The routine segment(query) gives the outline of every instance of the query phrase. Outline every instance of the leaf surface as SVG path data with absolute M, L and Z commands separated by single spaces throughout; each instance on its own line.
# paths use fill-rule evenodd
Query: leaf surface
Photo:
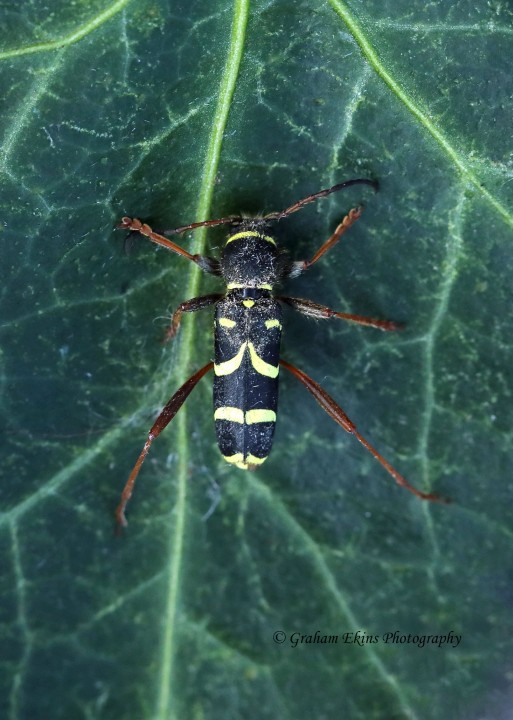
M 2 464 L 0 539 L 2 545 L 0 698 L 2 717 L 109 720 L 331 718 L 506 718 L 510 703 L 506 685 L 511 674 L 512 483 L 511 440 L 512 233 L 512 11 L 502 2 L 337 1 L 305 3 L 235 1 L 68 3 L 51 0 L 37 7 L 25 1 L 3 11 L 1 136 L 2 278 L 0 296 Z M 379 179 L 379 195 L 360 185 L 310 206 L 276 226 L 276 236 L 296 259 L 311 257 L 351 206 L 365 204 L 363 217 L 316 267 L 280 292 L 312 299 L 341 311 L 403 321 L 407 329 L 391 334 L 334 321 L 316 322 L 287 311 L 282 356 L 321 382 L 378 450 L 417 487 L 451 496 L 451 506 L 423 503 L 398 486 L 363 448 L 328 417 L 292 376 L 283 375 L 278 428 L 272 456 L 256 474 L 228 467 L 216 450 L 209 378 L 201 382 L 173 423 L 155 443 L 138 480 L 124 537 L 114 537 L 112 518 L 119 494 L 158 410 L 186 378 L 212 358 L 211 312 L 186 316 L 177 341 L 161 345 L 170 314 L 183 299 L 220 290 L 220 284 L 180 258 L 112 229 L 122 215 L 138 216 L 160 230 L 230 213 L 279 211 L 312 192 L 354 176 Z M 181 236 L 186 248 L 219 255 L 224 229 Z M 424 639 L 449 635 L 462 636 L 458 647 Z

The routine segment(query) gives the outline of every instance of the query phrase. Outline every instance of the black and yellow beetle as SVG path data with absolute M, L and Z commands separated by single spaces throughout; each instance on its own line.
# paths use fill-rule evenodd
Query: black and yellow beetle
M 300 380 L 321 406 L 338 424 L 358 439 L 398 483 L 425 500 L 448 502 L 445 498 L 432 493 L 424 493 L 410 485 L 360 434 L 353 423 L 329 395 L 310 377 L 280 357 L 282 322 L 281 302 L 306 315 L 318 319 L 339 318 L 387 331 L 396 330 L 402 327 L 397 323 L 338 312 L 305 299 L 272 295 L 274 286 L 284 279 L 297 277 L 315 263 L 338 242 L 342 235 L 361 216 L 361 208 L 352 208 L 328 240 L 324 242 L 310 260 L 290 261 L 286 252 L 279 248 L 269 229 L 273 222 L 283 219 L 311 202 L 353 185 L 366 184 L 378 190 L 377 182 L 366 179 L 353 179 L 307 196 L 282 212 L 274 212 L 258 218 L 235 216 L 189 224 L 166 232 L 167 236 L 198 228 L 226 224 L 232 227 L 220 260 L 202 255 L 193 255 L 137 219 L 123 217 L 119 227 L 140 234 L 195 263 L 204 271 L 222 277 L 226 284 L 226 292 L 198 297 L 181 303 L 173 316 L 167 338 L 174 336 L 178 330 L 182 313 L 193 312 L 216 304 L 214 362 L 210 362 L 191 376 L 166 404 L 151 429 L 146 442 L 124 488 L 116 513 L 119 526 L 126 526 L 125 510 L 132 493 L 136 478 L 153 441 L 171 421 L 197 383 L 209 370 L 214 369 L 214 417 L 218 444 L 224 459 L 242 469 L 255 469 L 265 461 L 271 449 L 276 421 L 280 364 Z

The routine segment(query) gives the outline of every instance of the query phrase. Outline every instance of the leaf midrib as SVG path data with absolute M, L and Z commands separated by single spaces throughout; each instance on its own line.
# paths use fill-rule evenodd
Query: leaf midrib
M 165 611 L 161 670 L 158 689 L 157 718 L 167 719 L 176 715 L 172 706 L 172 685 L 180 583 L 184 546 L 189 453 L 186 412 L 184 408 L 177 419 L 178 445 L 180 449 L 177 482 L 177 495 L 174 513 L 175 520 L 169 536 L 169 556 L 172 560 L 170 569 Z M 199 221 L 207 219 L 211 206 L 223 139 L 243 53 L 249 9 L 249 0 L 235 0 L 231 34 L 226 61 L 220 85 L 219 94 L 206 155 L 195 219 Z M 195 323 L 188 323 L 184 330 L 177 363 L 179 368 L 189 368 L 193 352 Z M 191 270 L 186 290 L 188 298 L 195 297 L 199 291 L 200 271 L 195 265 Z M 201 227 L 196 234 L 196 253 L 203 253 L 206 245 L 206 229 Z

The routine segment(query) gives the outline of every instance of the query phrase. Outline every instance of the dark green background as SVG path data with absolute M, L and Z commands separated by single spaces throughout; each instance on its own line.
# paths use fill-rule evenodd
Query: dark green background
M 512 247 L 513 14 L 507 3 L 403 0 L 230 3 L 204 1 L 24 2 L 2 7 L 1 121 L 1 456 L 0 715 L 17 720 L 109 720 L 331 718 L 506 720 L 511 703 L 513 570 L 512 551 Z M 220 286 L 183 260 L 138 239 L 125 254 L 123 234 L 112 229 L 122 214 L 138 215 L 162 229 L 231 212 L 280 210 L 304 195 L 356 175 L 380 179 L 379 195 L 360 186 L 309 207 L 278 226 L 278 237 L 299 259 L 314 251 L 350 206 L 364 201 L 365 214 L 334 251 L 287 290 L 342 310 L 405 321 L 406 331 L 390 335 L 337 322 L 317 323 L 288 312 L 282 355 L 322 382 L 369 439 L 418 487 L 450 495 L 450 507 L 425 504 L 397 486 L 358 443 L 331 421 L 292 377 L 284 377 L 275 449 L 265 467 L 251 475 L 229 467 L 216 451 L 209 382 L 204 379 L 167 433 L 156 442 L 140 476 L 124 538 L 113 535 L 113 508 L 156 412 L 187 376 L 212 358 L 210 312 L 187 317 L 176 343 L 159 344 L 170 313 L 189 294 L 211 292 Z M 306 633 L 389 632 L 463 635 L 459 648 L 400 645 L 278 645 L 272 641 L 275 630 Z M 181 238 L 184 245 L 219 252 L 223 230 Z M 232 22 L 249 12 L 246 30 L 232 35 Z M 222 500 L 205 523 L 217 482 Z

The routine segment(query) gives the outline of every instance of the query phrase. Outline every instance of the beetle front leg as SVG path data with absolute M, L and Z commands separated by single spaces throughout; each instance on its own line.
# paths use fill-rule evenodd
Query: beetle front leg
M 358 207 L 350 210 L 337 227 L 332 235 L 320 247 L 310 260 L 294 261 L 285 274 L 285 277 L 295 278 L 308 269 L 336 244 L 337 244 L 342 236 L 361 216 L 363 208 Z
M 197 254 L 191 254 L 183 248 L 159 234 L 153 231 L 150 226 L 136 218 L 125 217 L 121 219 L 118 228 L 128 230 L 132 232 L 137 232 L 146 237 L 153 242 L 186 258 L 195 263 L 204 271 L 213 274 L 219 274 L 219 262 L 214 258 Z

